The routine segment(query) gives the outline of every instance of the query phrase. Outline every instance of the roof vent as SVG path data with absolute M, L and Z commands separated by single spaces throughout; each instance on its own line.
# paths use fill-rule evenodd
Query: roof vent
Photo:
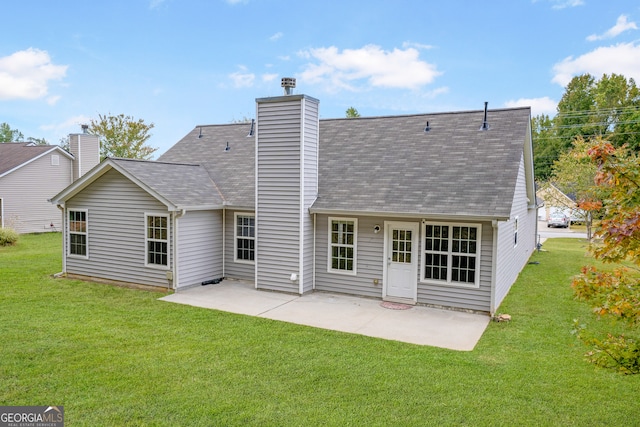
M 487 120 L 487 114 L 488 102 L 485 101 L 484 104 L 484 116 L 482 125 L 480 129 L 478 129 L 484 131 L 489 130 L 490 127 Z
M 198 138 L 202 138 L 203 134 L 202 136 L 202 127 L 199 127 L 199 131 Z
M 231 150 L 231 148 L 228 141 L 226 142 L 226 146 L 224 150 L 226 152 L 227 152 Z
M 287 77 L 283 77 L 281 80 L 281 85 L 284 89 L 284 94 L 287 95 L 291 95 L 292 93 L 292 89 L 296 87 L 296 80 L 295 78 Z
M 431 129 L 429 122 L 430 121 L 427 121 L 426 126 L 424 129 L 424 132 L 429 132 Z
M 82 124 L 81 127 L 82 131 L 84 134 L 88 134 L 88 131 L 89 125 L 85 124 Z
M 255 119 L 252 119 L 251 121 L 251 125 L 248 135 L 247 133 L 247 137 L 251 137 L 254 136 L 254 133 Z

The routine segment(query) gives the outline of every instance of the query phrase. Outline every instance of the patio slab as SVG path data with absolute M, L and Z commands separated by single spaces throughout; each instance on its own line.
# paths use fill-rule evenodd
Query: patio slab
M 490 320 L 488 315 L 470 313 L 419 306 L 393 306 L 398 309 L 385 308 L 380 300 L 321 292 L 316 292 L 302 296 L 290 294 L 256 290 L 251 283 L 233 280 L 226 280 L 218 284 L 191 288 L 160 298 L 165 301 L 253 316 L 321 328 L 416 344 L 440 347 L 454 350 L 469 351 L 473 349 L 482 335 Z

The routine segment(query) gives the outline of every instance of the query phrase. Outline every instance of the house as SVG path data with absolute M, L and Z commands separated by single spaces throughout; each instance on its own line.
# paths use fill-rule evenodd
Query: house
M 99 142 L 96 136 L 84 134 L 70 135 L 70 153 L 58 146 L 20 142 L 0 144 L 0 226 L 12 228 L 21 233 L 29 233 L 62 230 L 60 211 L 48 201 L 51 195 L 64 189 L 80 176 L 99 163 Z
M 63 273 L 71 277 L 103 279 L 178 290 L 228 278 L 254 282 L 256 289 L 302 294 L 321 290 L 393 301 L 494 313 L 533 251 L 537 226 L 529 108 L 484 110 L 448 113 L 341 119 L 319 119 L 319 100 L 305 95 L 287 95 L 256 99 L 256 122 L 197 126 L 156 161 L 107 159 L 51 199 L 65 214 Z
M 562 212 L 566 217 L 570 218 L 574 221 L 581 216 L 574 194 L 566 194 L 560 190 L 557 186 L 550 182 L 548 182 L 541 185 L 537 191 L 536 196 L 543 201 L 538 211 L 538 219 L 544 221 L 548 219 L 553 212 Z

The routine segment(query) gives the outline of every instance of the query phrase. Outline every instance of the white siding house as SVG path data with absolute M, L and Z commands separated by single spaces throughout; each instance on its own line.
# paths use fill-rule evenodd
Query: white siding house
M 251 281 L 257 289 L 302 294 L 315 291 L 335 292 L 407 303 L 495 313 L 535 248 L 536 215 L 529 107 L 444 113 L 345 119 L 319 119 L 319 102 L 312 97 L 288 94 L 256 100 L 256 123 L 197 126 L 156 161 L 108 159 L 51 199 L 67 217 L 63 273 L 176 289 L 224 279 Z
M 72 143 L 70 153 L 57 146 L 39 145 L 31 143 L 0 143 L 0 227 L 12 228 L 21 233 L 60 231 L 62 227 L 60 211 L 48 201 L 51 196 L 65 188 L 84 172 L 99 163 L 99 143 L 96 136 L 84 134 L 74 134 L 69 136 Z M 86 169 L 78 169 L 81 160 Z

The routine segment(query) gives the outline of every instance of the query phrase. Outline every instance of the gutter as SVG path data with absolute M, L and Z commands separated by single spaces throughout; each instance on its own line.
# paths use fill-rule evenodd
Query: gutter
M 67 239 L 66 227 L 67 223 L 66 222 L 65 207 L 64 203 L 60 204 L 60 203 L 55 206 L 61 211 L 62 221 L 62 255 L 63 253 L 62 260 L 62 272 L 53 276 L 64 275 L 67 273 L 66 266 L 66 237 Z M 51 200 L 48 201 L 51 202 Z
M 179 283 L 179 277 L 178 260 L 179 256 L 178 243 L 178 219 L 186 214 L 186 209 L 181 209 L 180 211 L 174 212 L 174 215 L 172 215 L 173 223 L 173 258 L 172 269 L 167 272 L 167 278 L 171 283 L 171 289 L 176 290 L 176 284 Z
M 490 316 L 493 317 L 495 313 L 496 297 L 496 289 L 497 285 L 496 281 L 497 267 L 498 238 L 498 221 L 493 219 L 492 224 L 492 229 L 493 233 L 492 240 L 492 250 L 491 273 L 491 281 L 490 304 Z
M 308 212 L 311 214 L 341 215 L 354 215 L 359 216 L 382 217 L 405 218 L 415 218 L 433 220 L 439 220 L 448 221 L 452 220 L 484 222 L 491 221 L 507 221 L 511 218 L 508 216 L 482 215 L 448 214 L 439 213 L 435 214 L 431 214 L 416 212 L 397 212 L 375 211 L 353 211 L 338 209 L 329 209 L 315 208 L 311 207 Z

